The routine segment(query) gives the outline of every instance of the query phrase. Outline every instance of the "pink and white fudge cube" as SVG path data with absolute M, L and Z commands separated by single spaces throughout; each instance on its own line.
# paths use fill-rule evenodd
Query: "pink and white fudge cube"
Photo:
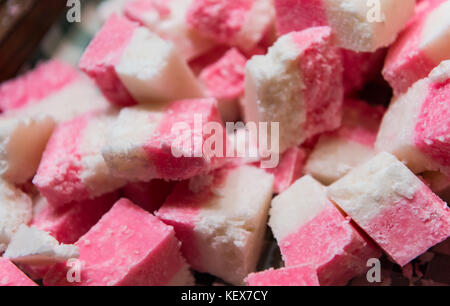
M 345 285 L 351 278 L 365 272 L 368 259 L 380 257 L 379 249 L 360 234 L 332 203 L 328 200 L 325 187 L 309 176 L 304 176 L 283 193 L 273 199 L 269 224 L 281 250 L 286 267 L 294 267 L 300 265 L 310 265 L 317 270 L 318 279 L 321 285 Z
M 377 154 L 374 147 L 378 131 L 385 109 L 381 106 L 371 106 L 363 101 L 348 98 L 344 101 L 343 114 L 343 120 L 342 125 L 338 130 L 320 135 L 318 142 L 309 156 L 305 167 L 305 171 L 324 184 L 329 185 L 343 176 L 355 167 L 360 165 L 369 160 Z
M 42 196 L 37 199 L 33 208 L 33 217 L 31 225 L 41 230 L 48 232 L 60 242 L 67 244 L 75 243 L 79 238 L 88 232 L 113 205 L 119 198 L 118 192 L 114 192 L 106 194 L 94 199 L 83 200 L 79 202 L 74 202 L 63 205 L 54 206 L 48 204 L 47 200 Z
M 30 223 L 32 216 L 32 202 L 29 196 L 19 189 L 12 185 L 0 179 L 0 253 L 2 253 L 6 248 L 15 232 L 19 229 L 20 225 Z
M 123 197 L 127 198 L 137 205 L 143 208 L 147 211 L 152 213 L 158 210 L 164 203 L 167 198 L 173 190 L 176 183 L 172 182 L 165 181 L 161 179 L 155 179 L 148 182 L 136 182 L 130 183 L 123 187 L 121 191 Z
M 106 142 L 106 134 L 110 129 L 115 118 L 116 111 L 112 110 L 108 112 L 93 112 L 80 116 L 57 127 L 50 139 L 44 153 L 36 175 L 32 181 L 41 193 L 48 201 L 50 205 L 61 206 L 67 203 L 91 199 L 113 191 L 125 185 L 126 181 L 111 176 L 109 169 L 103 159 L 101 151 Z
M 429 77 L 416 82 L 406 93 L 395 98 L 391 104 L 382 122 L 376 143 L 376 148 L 380 151 L 385 151 L 391 153 L 406 164 L 413 172 L 418 173 L 426 171 L 439 171 L 450 177 L 450 61 L 444 61 L 430 73 Z
M 214 41 L 204 37 L 188 26 L 187 19 L 187 12 L 193 1 L 194 0 L 131 0 L 124 6 L 124 13 L 128 18 L 141 24 L 159 35 L 164 39 L 172 41 L 182 57 L 188 61 L 200 55 L 214 47 L 216 44 Z
M 272 0 L 236 0 L 232 1 L 224 0 L 194 0 L 188 12 L 187 19 L 190 26 L 202 35 L 206 37 L 214 40 L 221 44 L 225 44 L 238 47 L 243 50 L 251 50 L 258 44 L 272 25 L 275 16 Z
M 450 46 L 448 42 L 450 38 L 450 24 L 448 17 L 450 14 L 450 1 L 446 0 L 427 0 L 417 4 L 416 15 L 406 29 L 395 43 L 390 48 L 388 53 L 383 71 L 384 78 L 387 80 L 394 90 L 395 94 L 400 94 L 406 92 L 409 87 L 419 80 L 426 77 L 441 61 L 450 59 Z
M 234 168 L 223 168 L 209 175 L 196 177 L 178 184 L 161 209 L 157 212 L 157 216 L 166 223 L 174 227 L 178 237 L 182 243 L 181 249 L 188 262 L 194 270 L 211 274 L 221 278 L 228 283 L 242 285 L 245 277 L 250 273 L 255 271 L 260 254 L 266 228 L 266 222 L 272 194 L 273 177 L 262 170 L 252 166 L 243 166 Z
M 35 69 L 15 79 L 4 83 L 0 85 L 0 108 L 4 111 L 0 118 L 0 175 L 5 179 L 13 183 L 21 184 L 32 178 L 35 173 L 45 146 L 56 124 L 69 120 L 88 111 L 104 109 L 109 105 L 88 78 L 84 77 L 72 67 L 60 61 L 53 60 L 42 64 Z
M 140 27 L 138 23 L 132 22 L 125 18 L 112 15 L 87 48 L 79 64 L 80 68 L 93 79 L 110 102 L 116 105 L 126 106 L 134 105 L 138 103 L 147 103 L 166 102 L 183 98 L 193 98 L 202 97 L 202 92 L 200 86 L 188 66 L 175 49 L 172 43 L 164 40 L 144 27 Z
M 352 171 L 329 187 L 328 193 L 332 200 L 352 218 L 397 264 L 403 266 L 426 251 L 434 245 L 446 239 L 450 234 L 450 210 L 444 202 L 440 199 L 417 177 L 402 163 L 389 153 L 383 152 L 368 162 Z
M 215 99 L 177 100 L 165 109 L 158 108 L 140 107 L 126 108 L 121 111 L 108 136 L 108 140 L 102 151 L 103 156 L 113 175 L 133 181 L 149 181 L 156 178 L 168 180 L 184 180 L 199 174 L 206 173 L 223 165 L 226 161 L 225 154 L 226 136 Z
M 397 36 L 405 26 L 414 13 L 415 0 L 381 0 L 370 3 L 366 1 L 356 0 L 275 0 L 276 20 L 279 33 L 284 34 L 294 31 L 300 31 L 311 27 L 324 26 L 330 26 L 335 34 L 335 41 L 340 47 L 351 50 L 361 52 L 373 52 L 379 48 L 388 46 L 395 41 Z
M 319 286 L 319 282 L 316 270 L 306 265 L 305 266 L 301 266 L 286 268 L 276 269 L 271 269 L 264 271 L 250 274 L 246 279 L 246 284 L 249 286 Z
M 341 56 L 338 49 L 333 46 L 331 28 L 327 27 L 318 27 L 299 32 L 295 32 L 282 36 L 269 50 L 266 56 L 255 56 L 247 62 L 245 96 L 243 104 L 244 114 L 246 122 L 279 122 L 280 135 L 279 144 L 281 154 L 287 149 L 302 144 L 306 139 L 323 132 L 335 129 L 340 126 L 343 95 Z
M 188 285 L 193 283 L 193 278 L 186 263 L 179 250 L 180 243 L 176 238 L 172 227 L 166 225 L 149 213 L 125 199 L 118 201 L 108 213 L 85 235 L 78 240 L 76 244 L 79 248 L 80 260 L 83 264 L 80 270 L 80 277 L 79 282 L 68 282 L 67 277 L 69 267 L 64 264 L 60 264 L 53 266 L 44 278 L 44 285 L 49 286 L 139 286 Z
M 0 256 L 0 286 L 38 286 L 30 279 L 16 266 L 9 260 Z
M 245 66 L 248 59 L 237 50 L 238 49 L 232 48 L 224 54 L 224 56 L 211 65 L 203 69 L 199 76 L 199 79 L 206 91 L 206 95 L 217 99 L 219 103 L 219 110 L 224 122 L 232 122 L 237 121 L 240 117 L 240 112 L 239 99 L 244 96 L 245 82 Z

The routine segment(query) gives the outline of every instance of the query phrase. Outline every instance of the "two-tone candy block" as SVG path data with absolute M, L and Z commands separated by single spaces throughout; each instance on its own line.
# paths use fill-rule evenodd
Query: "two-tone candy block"
M 335 41 L 340 47 L 351 50 L 361 52 L 372 52 L 382 47 L 386 47 L 395 41 L 396 37 L 400 33 L 414 13 L 415 0 L 405 0 L 401 1 L 393 0 L 383 0 L 370 2 L 357 0 L 349 0 L 345 1 L 339 0 L 275 0 L 276 20 L 279 33 L 284 34 L 294 31 L 300 31 L 311 27 L 322 26 L 330 26 L 335 34 Z
M 450 13 L 450 1 L 446 0 L 427 0 L 417 4 L 416 14 L 406 29 L 399 38 L 389 49 L 385 64 L 383 71 L 384 78 L 388 81 L 396 94 L 400 94 L 406 92 L 410 86 L 419 80 L 425 77 L 442 61 L 450 58 L 450 47 L 448 43 L 450 36 L 450 24 L 448 20 Z
M 17 267 L 9 260 L 5 258 L 0 257 L 0 286 L 38 286 L 30 279 Z
M 151 0 L 132 0 L 125 4 L 124 9 L 124 14 L 130 19 L 137 22 L 153 31 L 164 39 L 172 41 L 182 57 L 188 61 L 208 51 L 216 45 L 214 41 L 204 37 L 188 26 L 187 19 L 187 14 L 188 10 L 192 4 L 194 0 L 173 0 L 169 1 Z
M 188 11 L 187 20 L 190 27 L 205 37 L 212 39 L 221 44 L 225 44 L 238 47 L 243 50 L 251 50 L 259 43 L 271 26 L 274 20 L 274 10 L 272 0 L 239 0 L 235 1 L 219 0 L 194 0 Z
M 269 50 L 266 56 L 255 56 L 247 62 L 245 81 L 245 97 L 243 103 L 244 117 L 247 122 L 279 122 L 279 150 L 282 154 L 288 148 L 298 146 L 310 137 L 320 133 L 338 128 L 341 122 L 341 113 L 344 89 L 342 83 L 342 65 L 339 49 L 333 46 L 331 28 L 327 27 L 318 27 L 299 32 L 295 32 L 282 36 Z
M 429 77 L 416 82 L 406 93 L 395 98 L 383 119 L 376 143 L 376 148 L 380 151 L 385 151 L 391 153 L 406 164 L 413 172 L 418 173 L 425 171 L 439 171 L 450 177 L 450 61 L 444 61 L 430 73 Z
M 276 269 L 271 269 L 264 271 L 250 274 L 246 279 L 246 284 L 249 286 L 319 286 L 319 282 L 316 270 L 311 267 L 306 265 L 307 266 L 301 266 L 286 268 Z
M 355 167 L 360 165 L 369 160 L 377 154 L 374 147 L 379 127 L 385 110 L 382 106 L 371 106 L 363 101 L 348 98 L 344 101 L 342 126 L 338 130 L 320 135 L 318 142 L 309 156 L 305 167 L 305 171 L 324 184 L 329 185 L 343 176 Z
M 29 196 L 14 186 L 0 179 L 0 253 L 5 250 L 13 235 L 19 228 L 21 224 L 27 224 L 31 221 L 32 215 L 32 202 Z
M 367 268 L 367 261 L 371 258 L 377 258 L 381 255 L 378 248 L 370 242 L 354 228 L 349 219 L 345 218 L 337 208 L 328 200 L 325 187 L 309 176 L 306 176 L 296 182 L 288 189 L 272 200 L 269 224 L 280 247 L 284 262 L 287 267 L 294 267 L 300 265 L 309 265 L 316 269 L 320 285 L 345 285 L 351 278 L 365 272 Z
M 108 136 L 108 140 L 102 151 L 103 156 L 113 175 L 133 181 L 149 181 L 156 178 L 168 180 L 184 180 L 199 174 L 206 173 L 221 166 L 225 163 L 226 135 L 217 106 L 217 102 L 213 99 L 201 99 L 197 100 L 183 100 L 174 102 L 166 108 L 142 107 L 140 106 L 122 109 Z
M 102 155 L 101 150 L 106 143 L 106 135 L 115 119 L 116 111 L 111 110 L 107 112 L 93 112 L 85 114 L 58 126 L 51 137 L 44 153 L 36 175 L 32 181 L 44 197 L 48 200 L 49 204 L 56 206 L 61 206 L 67 203 L 91 199 L 110 192 L 125 185 L 125 181 L 111 175 Z
M 352 218 L 396 263 L 403 266 L 426 251 L 434 245 L 446 239 L 450 234 L 450 210 L 444 202 L 440 199 L 417 177 L 402 163 L 389 153 L 383 152 L 368 162 L 352 171 L 347 175 L 329 187 L 328 193 L 332 200 Z
M 35 173 L 45 146 L 56 124 L 65 121 L 89 111 L 104 109 L 108 106 L 107 102 L 88 79 L 84 77 L 72 67 L 57 60 L 53 60 L 40 65 L 35 69 L 13 80 L 0 84 L 0 108 L 4 111 L 0 118 L 0 161 L 0 173 L 3 178 L 13 183 L 21 184 L 32 178 Z
M 209 175 L 196 177 L 178 184 L 161 209 L 157 212 L 157 216 L 166 223 L 174 227 L 178 237 L 182 243 L 182 251 L 188 262 L 194 270 L 212 274 L 231 284 L 242 284 L 245 277 L 250 273 L 255 271 L 261 250 L 265 232 L 268 212 L 272 195 L 273 177 L 262 170 L 252 166 L 243 166 L 234 168 L 223 168 Z
M 93 79 L 110 102 L 116 105 L 127 106 L 134 105 L 138 103 L 160 103 L 185 98 L 197 98 L 203 95 L 200 85 L 184 60 L 179 54 L 172 43 L 164 40 L 146 28 L 123 17 L 113 15 L 108 20 L 89 45 L 79 63 L 80 68 Z
M 119 198 L 118 192 L 114 192 L 106 194 L 94 199 L 89 199 L 78 202 L 73 202 L 62 205 L 50 205 L 44 197 L 39 197 L 34 204 L 33 209 L 33 217 L 31 225 L 41 230 L 48 232 L 61 243 L 71 244 L 75 242 L 82 236 L 88 232 L 113 205 Z
M 4 257 L 9 259 L 15 263 L 24 264 L 37 265 L 44 266 L 64 262 L 70 259 L 79 257 L 78 247 L 68 244 L 60 244 L 56 239 L 46 232 L 33 227 L 29 227 L 22 224 L 12 238 L 3 256 Z
M 203 69 L 199 76 L 199 79 L 205 90 L 207 96 L 212 97 L 217 99 L 219 103 L 219 110 L 224 122 L 232 122 L 237 121 L 240 117 L 240 110 L 239 99 L 244 96 L 245 82 L 245 66 L 248 59 L 236 49 L 232 48 L 223 55 L 219 60 Z
M 72 269 L 80 268 L 74 272 L 74 282 L 69 282 L 67 276 L 70 268 L 63 264 L 54 265 L 44 278 L 44 286 L 142 286 L 175 285 L 188 285 L 193 283 L 193 278 L 186 263 L 179 250 L 180 243 L 176 238 L 172 227 L 166 225 L 149 213 L 125 199 L 118 201 L 108 213 L 85 235 L 76 244 L 79 248 L 80 255 L 79 260 L 81 264 Z

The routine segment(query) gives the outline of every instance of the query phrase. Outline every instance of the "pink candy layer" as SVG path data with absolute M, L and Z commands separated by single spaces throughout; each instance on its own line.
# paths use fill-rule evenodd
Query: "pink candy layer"
M 279 244 L 283 258 L 287 267 L 291 267 L 307 264 L 317 268 L 318 277 L 321 285 L 344 285 L 352 278 L 366 271 L 367 260 L 371 258 L 377 258 L 381 255 L 377 247 L 376 247 L 358 232 L 342 214 L 335 208 L 333 204 L 328 203 L 321 213 L 313 219 L 293 233 L 284 238 Z
M 237 49 L 234 48 L 227 51 L 223 57 L 213 64 L 205 68 L 200 74 L 199 78 L 204 85 L 209 96 L 211 96 L 219 100 L 233 100 L 242 96 L 244 92 L 245 67 L 247 60 Z
M 278 270 L 271 269 L 264 271 L 256 273 L 251 274 L 246 278 L 246 282 L 248 286 L 319 286 L 319 282 L 316 271 L 312 268 L 308 266 L 297 266 L 299 267 L 276 269 Z
M 132 202 L 146 210 L 153 213 L 161 207 L 166 199 L 172 191 L 174 187 L 175 183 L 157 179 L 155 179 L 148 182 L 143 182 L 131 183 L 122 188 L 122 193 L 123 197 L 130 199 Z
M 10 261 L 7 259 L 0 257 L 0 286 L 38 286 L 30 279 L 18 268 Z
M 293 31 L 300 31 L 308 28 L 328 25 L 327 17 L 324 8 L 322 0 L 310 0 L 306 1 L 292 0 L 275 0 L 277 30 L 280 35 L 286 34 Z
M 118 76 L 115 69 L 115 65 L 119 63 L 121 57 L 133 35 L 134 31 L 138 28 L 138 24 L 130 21 L 125 18 L 112 15 L 87 48 L 82 58 L 79 63 L 79 67 L 95 81 L 106 98 L 113 104 L 121 106 L 128 106 L 137 104 L 135 100 L 121 81 Z
M 53 266 L 44 279 L 44 285 L 56 285 L 89 286 L 104 285 L 125 286 L 166 285 L 176 274 L 185 263 L 179 252 L 179 243 L 174 234 L 172 227 L 165 225 L 151 214 L 136 206 L 126 199 L 122 199 L 116 203 L 110 211 L 84 236 L 76 244 L 80 250 L 80 260 L 85 263 L 81 273 L 81 282 L 68 283 L 66 277 L 68 267 L 64 264 L 60 264 Z
M 243 26 L 248 14 L 252 7 L 255 0 L 214 1 L 206 0 L 194 0 L 187 14 L 187 21 L 190 26 L 201 34 L 214 40 L 220 43 L 230 44 L 241 30 Z
M 168 109 L 162 121 L 155 132 L 144 146 L 159 178 L 170 180 L 181 180 L 190 178 L 196 175 L 208 172 L 223 165 L 226 161 L 225 157 L 226 143 L 226 135 L 217 106 L 217 102 L 213 99 L 199 99 L 195 100 L 184 100 L 173 103 Z M 216 123 L 222 127 L 223 135 L 218 135 L 223 141 L 223 146 L 222 157 L 213 154 L 213 156 L 208 156 L 207 150 L 202 150 L 198 156 L 194 155 L 196 147 L 206 148 L 205 141 L 211 137 L 211 134 L 201 132 L 205 126 L 212 123 Z M 171 129 L 179 123 L 183 123 L 190 127 L 190 131 L 184 131 L 192 141 L 192 156 L 186 157 L 184 156 L 177 158 L 172 154 L 172 148 L 179 140 L 180 136 Z M 202 118 L 200 123 L 195 117 Z
M 86 200 L 74 203 L 70 203 L 58 208 L 51 205 L 47 205 L 33 217 L 32 224 L 34 226 L 49 233 L 61 243 L 71 244 L 77 241 L 80 237 L 88 232 L 91 227 L 95 225 L 106 212 L 111 208 L 118 198 L 118 192 L 114 192 L 102 196 L 92 200 Z
M 280 160 L 278 166 L 275 168 L 271 168 L 265 169 L 265 171 L 274 175 L 274 193 L 280 193 L 284 191 L 303 175 L 303 170 L 305 162 L 307 156 L 306 151 L 300 148 L 295 147 L 290 149 L 289 149 L 280 156 Z
M 400 265 L 403 266 L 418 256 L 424 253 L 432 246 L 444 240 L 450 236 L 450 210 L 445 203 L 441 200 L 427 187 L 423 185 L 423 188 L 419 189 L 411 200 L 405 199 L 385 209 L 377 216 L 370 220 L 369 224 L 363 227 L 364 231 L 379 244 L 393 260 Z
M 441 171 L 450 177 L 450 79 L 443 83 L 435 83 L 430 85 L 428 95 L 422 107 L 415 129 L 415 143 L 418 148 L 433 159 L 440 167 Z
M 424 1 L 418 4 L 417 3 L 416 14 L 410 22 L 406 30 L 402 33 L 394 44 L 390 47 L 383 70 L 383 75 L 397 94 L 405 92 L 412 84 L 421 79 L 426 77 L 436 65 L 419 47 L 421 43 L 422 33 L 426 23 L 428 14 L 446 0 L 433 0 L 431 1 Z
M 90 197 L 89 191 L 86 185 L 81 180 L 80 175 L 83 170 L 81 163 L 81 156 L 79 150 L 84 137 L 84 131 L 91 119 L 95 117 L 95 113 L 88 113 L 58 126 L 52 135 L 43 154 L 42 159 L 33 182 L 37 187 L 43 196 L 47 199 L 50 204 L 55 206 L 62 205 L 66 203 L 82 201 Z
M 302 73 L 303 81 L 305 87 L 304 98 L 306 102 L 307 114 L 306 113 L 307 120 L 304 127 L 306 134 L 310 137 L 319 133 L 335 129 L 341 125 L 342 98 L 344 93 L 342 82 L 342 66 L 341 57 L 338 49 L 334 48 L 331 41 L 331 28 L 327 27 L 321 27 L 295 33 L 292 36 L 293 42 L 297 44 L 301 51 L 302 55 L 299 69 Z
M 80 77 L 77 71 L 71 66 L 57 60 L 53 60 L 41 64 L 35 69 L 13 80 L 4 83 L 0 85 L 0 109 L 3 111 L 7 111 L 24 107 L 30 103 L 37 103 L 42 99 L 52 94 L 57 92 Z

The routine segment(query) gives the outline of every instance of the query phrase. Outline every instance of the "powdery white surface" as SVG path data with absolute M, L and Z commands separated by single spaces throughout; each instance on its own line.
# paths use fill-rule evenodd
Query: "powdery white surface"
M 435 63 L 437 63 L 450 57 L 450 44 L 448 43 L 450 40 L 450 19 L 447 17 L 450 16 L 450 1 L 446 1 L 428 15 L 422 32 L 420 48 L 426 53 L 427 57 Z
M 21 224 L 27 224 L 31 221 L 32 215 L 32 202 L 29 196 L 14 186 L 0 179 L 0 249 L 6 247 L 13 235 L 19 228 Z
M 315 180 L 311 176 L 307 175 L 297 181 L 284 192 L 279 195 L 272 200 L 272 207 L 270 211 L 270 219 L 269 224 L 274 234 L 277 241 L 283 241 L 283 239 L 293 233 L 313 219 L 320 213 L 329 202 L 327 198 L 325 187 Z
M 38 265 L 48 265 L 66 261 L 66 260 L 79 257 L 78 247 L 74 245 L 59 244 L 59 242 L 48 233 L 40 230 L 34 227 L 29 227 L 22 224 L 11 240 L 3 256 L 16 263 Z
M 368 162 L 352 171 L 344 177 L 333 184 L 328 189 L 328 196 L 361 226 L 369 225 L 371 220 L 377 216 L 385 209 L 404 199 L 412 199 L 417 191 L 422 186 L 422 182 L 402 163 L 389 153 L 384 152 L 379 154 Z

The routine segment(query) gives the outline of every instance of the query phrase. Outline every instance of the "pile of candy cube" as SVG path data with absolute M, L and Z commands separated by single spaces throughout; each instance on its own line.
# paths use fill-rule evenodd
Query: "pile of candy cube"
M 269 286 L 306 285 L 343 285 L 368 272 L 370 262 L 384 256 L 402 268 L 450 236 L 450 149 L 450 0 L 378 0 L 372 6 L 361 0 L 111 0 L 102 5 L 99 16 L 105 22 L 75 67 L 55 59 L 42 63 L 33 70 L 0 85 L 0 285 L 146 286 L 195 285 L 194 273 L 209 273 L 229 285 Z M 359 94 L 370 81 L 383 78 L 394 92 L 389 107 L 364 101 Z M 283 266 L 258 272 L 267 230 L 272 232 L 282 256 Z

